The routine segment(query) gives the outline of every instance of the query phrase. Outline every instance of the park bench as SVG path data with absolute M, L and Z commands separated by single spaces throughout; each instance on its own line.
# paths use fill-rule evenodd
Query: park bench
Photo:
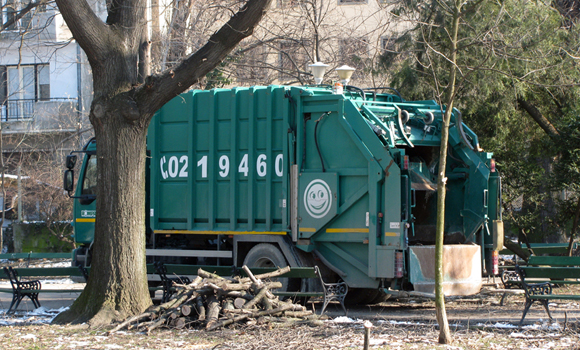
M 9 279 L 12 286 L 13 293 L 13 297 L 9 308 L 7 313 L 11 313 L 13 306 L 16 310 L 24 297 L 29 297 L 36 308 L 40 308 L 40 303 L 38 300 L 38 295 L 41 288 L 41 282 L 37 280 L 22 281 L 19 277 L 17 272 L 11 267 L 4 267 L 3 269 L 5 274 Z
M 522 325 L 526 315 L 532 304 L 536 301 L 540 302 L 544 307 L 550 319 L 552 319 L 548 304 L 550 300 L 580 300 L 580 295 L 574 294 L 553 294 L 554 286 L 568 284 L 580 284 L 580 257 L 556 256 L 531 256 L 527 266 L 522 266 L 516 265 L 516 271 L 520 278 L 525 297 L 525 304 L 523 314 L 520 322 L 520 326 Z
M 285 297 L 293 299 L 304 299 L 314 297 L 320 297 L 324 298 L 323 308 L 321 314 L 324 312 L 328 304 L 334 300 L 338 301 L 346 314 L 346 309 L 344 305 L 344 300 L 349 288 L 344 282 L 336 283 L 325 283 L 317 266 L 313 267 L 293 267 L 288 273 L 278 276 L 282 278 L 316 278 L 320 280 L 324 292 L 299 291 L 283 292 L 273 291 L 273 294 L 280 297 Z M 204 270 L 224 277 L 229 277 L 237 275 L 245 277 L 245 273 L 242 269 L 231 266 L 213 266 L 191 265 L 165 264 L 165 274 L 177 276 L 196 276 L 199 268 Z M 277 270 L 277 268 L 263 267 L 252 267 L 251 272 L 256 275 L 272 272 Z M 171 290 L 167 291 L 165 289 L 170 289 L 172 285 L 173 281 L 169 284 L 162 283 L 162 287 L 165 295 L 172 292 Z M 148 273 L 156 273 L 154 266 L 148 264 Z
M 40 303 L 37 296 L 42 293 L 69 293 L 77 291 L 69 288 L 63 289 L 42 289 L 42 284 L 38 278 L 41 277 L 66 277 L 73 276 L 84 277 L 88 275 L 86 269 L 79 267 L 52 267 L 20 268 L 5 267 L 0 273 L 0 278 L 5 279 L 9 279 L 11 283 L 11 288 L 0 288 L 0 292 L 8 293 L 12 293 L 13 297 L 8 313 L 12 312 L 12 308 L 16 309 L 24 297 L 29 297 L 36 308 L 40 307 Z M 33 278 L 33 280 L 24 281 L 22 277 Z
M 503 293 L 500 302 L 500 306 L 503 306 L 508 294 L 522 294 L 524 293 L 522 289 L 520 275 L 514 270 L 504 269 L 501 274 L 501 280 L 504 287 Z
M 161 303 L 164 303 L 170 300 L 171 296 L 174 295 L 176 290 L 173 287 L 173 283 L 187 284 L 192 283 L 188 277 L 184 276 L 168 277 L 167 275 L 168 271 L 166 266 L 162 262 L 158 261 L 153 264 L 156 273 L 160 277 L 161 281 L 163 294 L 162 296 Z
M 535 255 L 551 254 L 558 255 L 566 254 L 568 249 L 568 243 L 530 243 L 530 247 L 531 247 Z M 514 253 L 510 250 L 506 248 L 499 252 L 500 255 L 511 255 Z M 522 243 L 520 246 L 524 250 L 528 249 L 527 245 Z M 575 249 L 578 247 L 578 243 L 574 242 L 573 249 Z

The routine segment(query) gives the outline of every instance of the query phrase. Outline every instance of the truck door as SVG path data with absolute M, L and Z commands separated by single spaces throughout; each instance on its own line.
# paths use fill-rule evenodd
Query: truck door
M 79 185 L 77 189 L 77 194 L 74 203 L 74 223 L 75 243 L 82 245 L 92 243 L 94 236 L 94 229 L 96 214 L 96 208 L 97 168 L 97 157 L 95 153 L 87 153 L 79 177 Z

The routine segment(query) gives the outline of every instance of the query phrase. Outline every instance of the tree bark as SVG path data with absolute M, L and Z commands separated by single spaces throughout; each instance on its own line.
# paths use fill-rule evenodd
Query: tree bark
M 513 252 L 522 259 L 527 262 L 531 254 L 530 252 L 526 250 L 521 248 L 520 244 L 515 243 L 508 239 L 504 241 L 504 246 Z
M 528 114 L 546 133 L 550 138 L 555 139 L 559 137 L 560 135 L 558 131 L 552 123 L 533 105 L 523 98 L 519 97 L 517 101 L 520 107 L 525 110 Z
M 91 9 L 86 0 L 57 0 L 58 7 L 74 37 L 86 53 L 92 69 L 94 96 L 89 117 L 94 128 L 97 142 L 97 210 L 92 265 L 89 280 L 85 289 L 69 310 L 55 318 L 54 323 L 78 323 L 87 322 L 96 328 L 140 313 L 151 305 L 147 284 L 145 257 L 145 166 L 146 135 L 149 122 L 157 109 L 196 82 L 210 71 L 244 38 L 250 35 L 270 4 L 271 0 L 250 0 L 219 30 L 213 35 L 205 46 L 185 59 L 176 67 L 157 76 L 147 76 L 144 84 L 140 84 L 139 73 L 139 51 L 143 42 L 146 27 L 145 0 L 117 0 L 109 8 L 106 23 L 102 22 Z

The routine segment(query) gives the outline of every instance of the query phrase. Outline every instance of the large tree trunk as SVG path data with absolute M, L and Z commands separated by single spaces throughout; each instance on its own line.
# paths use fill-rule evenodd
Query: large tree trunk
M 196 82 L 217 66 L 240 41 L 250 35 L 270 5 L 271 0 L 250 0 L 217 31 L 202 48 L 188 57 L 175 67 L 157 76 L 150 76 L 143 80 L 138 71 L 140 50 L 145 41 L 144 31 L 146 27 L 145 0 L 117 0 L 110 3 L 106 24 L 98 18 L 85 0 L 55 0 L 74 37 L 86 53 L 93 72 L 94 97 L 89 118 L 94 128 L 97 141 L 97 210 L 91 269 L 87 286 L 71 308 L 54 319 L 54 323 L 87 322 L 93 326 L 100 326 L 143 312 L 151 303 L 148 290 L 145 260 L 145 154 L 147 129 L 153 115 L 161 106 Z
M 68 312 L 59 315 L 60 322 L 89 322 L 93 327 L 107 324 L 114 320 L 122 320 L 128 316 L 140 313 L 151 304 L 147 282 L 145 259 L 145 225 L 144 221 L 145 203 L 145 145 L 146 128 L 142 125 L 130 125 L 121 118 L 111 115 L 96 134 L 98 149 L 98 176 L 97 214 L 91 273 L 85 290 Z M 108 213 L 106 217 L 101 214 Z

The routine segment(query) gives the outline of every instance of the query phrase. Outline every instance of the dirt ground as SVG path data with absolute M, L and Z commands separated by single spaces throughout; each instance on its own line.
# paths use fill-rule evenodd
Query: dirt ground
M 375 349 L 580 349 L 580 307 L 579 303 L 561 302 L 551 303 L 550 307 L 555 323 L 548 322 L 547 314 L 540 305 L 533 305 L 523 328 L 517 328 L 523 309 L 523 295 L 511 295 L 504 306 L 499 305 L 501 294 L 491 292 L 487 288 L 476 296 L 447 299 L 446 307 L 454 342 L 446 347 L 437 343 L 438 329 L 435 319 L 435 308 L 432 300 L 417 298 L 393 299 L 377 305 L 349 307 L 347 317 L 338 304 L 330 305 L 325 315 L 307 320 L 279 319 L 260 319 L 211 332 L 193 328 L 188 330 L 175 330 L 163 329 L 147 334 L 125 331 L 107 335 L 106 330 L 88 329 L 84 326 L 69 327 L 35 324 L 34 318 L 27 322 L 0 327 L 0 341 L 3 349 L 241 349 L 362 349 L 364 336 L 363 319 L 372 322 L 370 348 Z M 319 302 L 308 303 L 309 308 L 319 311 L 323 305 Z M 574 291 L 558 290 L 557 293 L 580 292 L 577 286 Z

